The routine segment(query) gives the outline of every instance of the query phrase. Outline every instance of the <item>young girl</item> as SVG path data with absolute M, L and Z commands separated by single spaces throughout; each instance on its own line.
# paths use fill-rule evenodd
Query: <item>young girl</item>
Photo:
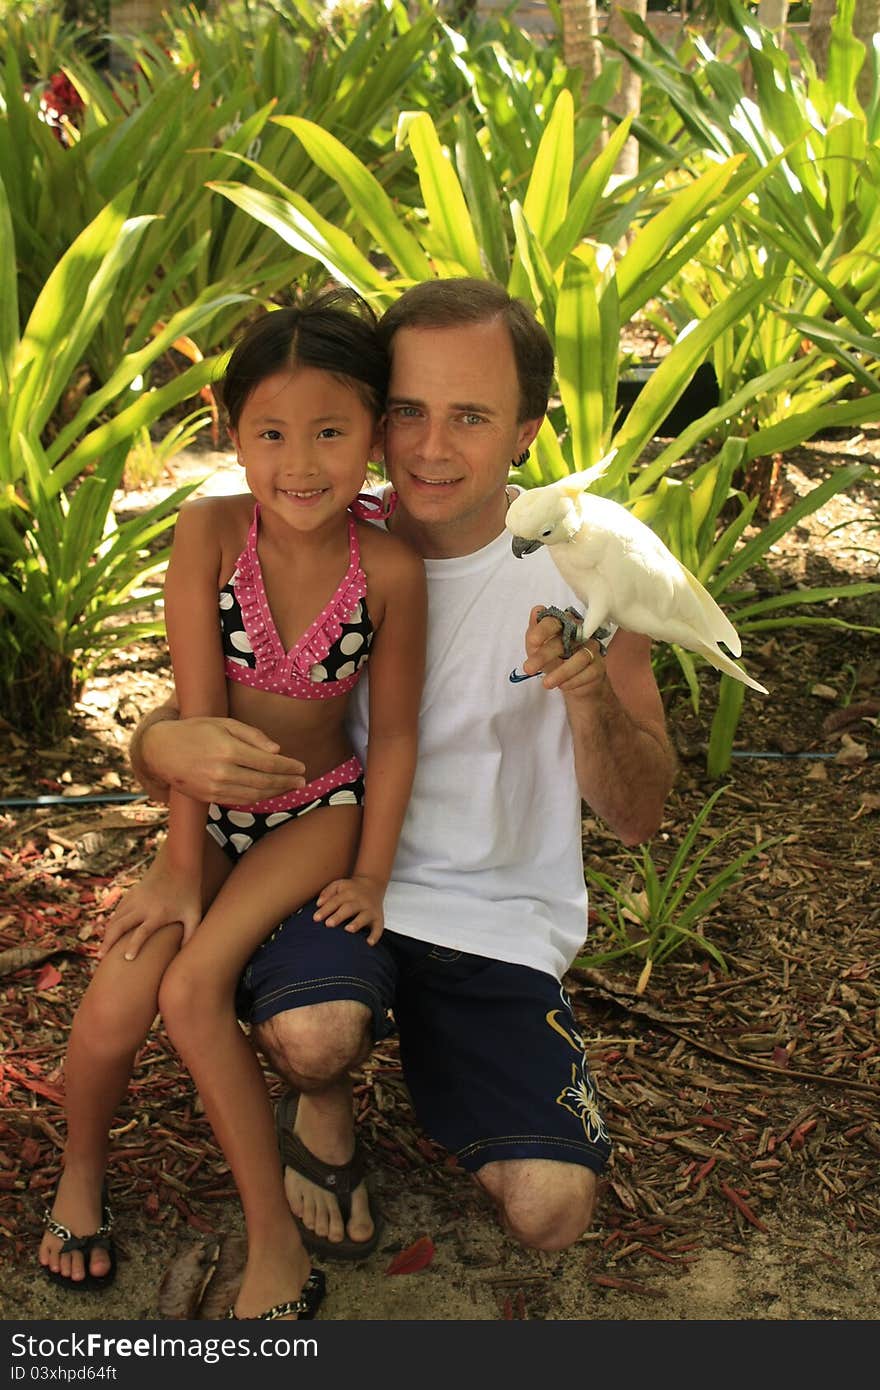
M 405 545 L 360 519 L 378 509 L 359 494 L 369 458 L 378 454 L 388 368 L 371 311 L 354 295 L 336 291 L 303 308 L 271 311 L 250 329 L 230 359 L 221 394 L 249 494 L 192 501 L 180 512 L 165 588 L 166 625 L 181 716 L 227 714 L 264 730 L 284 753 L 305 763 L 305 785 L 254 806 L 208 808 L 172 791 L 166 844 L 142 882 L 128 895 L 108 925 L 99 966 L 74 1020 L 65 1067 L 68 1138 L 63 1171 L 40 1250 L 41 1264 L 67 1288 L 102 1287 L 116 1272 L 104 1178 L 110 1124 L 158 1005 L 171 1038 L 192 1075 L 241 1195 L 248 1234 L 248 1258 L 233 1317 L 313 1317 L 323 1292 L 323 1274 L 312 1271 L 285 1197 L 269 1099 L 256 1056 L 234 1016 L 234 990 L 245 961 L 281 920 L 318 893 L 324 924 L 368 931 L 371 945 L 382 933 L 382 905 L 415 768 L 417 715 L 424 661 L 425 587 L 423 564 Z M 346 697 L 370 657 L 370 739 L 365 776 L 347 741 L 344 725 Z

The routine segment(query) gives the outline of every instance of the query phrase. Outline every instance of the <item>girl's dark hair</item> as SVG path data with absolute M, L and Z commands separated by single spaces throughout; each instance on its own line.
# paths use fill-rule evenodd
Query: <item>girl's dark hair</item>
M 379 323 L 379 339 L 392 353 L 394 333 L 403 328 L 434 328 L 457 327 L 487 322 L 499 317 L 506 325 L 512 344 L 519 385 L 519 422 L 540 418 L 546 412 L 554 368 L 554 354 L 548 335 L 526 303 L 509 295 L 499 284 L 465 276 L 421 282 L 411 287 L 385 312 Z
M 334 287 L 326 290 L 297 307 L 269 311 L 249 327 L 233 351 L 218 392 L 231 428 L 237 428 L 246 401 L 258 384 L 273 373 L 305 365 L 323 370 L 354 390 L 364 405 L 378 417 L 383 411 L 387 394 L 389 367 L 388 353 L 378 337 L 376 317 L 369 305 L 353 290 Z

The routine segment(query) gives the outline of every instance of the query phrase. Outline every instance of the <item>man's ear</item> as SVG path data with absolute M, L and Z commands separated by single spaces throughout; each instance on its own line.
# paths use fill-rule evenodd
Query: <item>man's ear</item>
M 387 416 L 383 414 L 377 419 L 368 455 L 370 461 L 376 463 L 384 462 L 385 444 L 385 429 Z
M 515 453 L 520 454 L 531 446 L 539 431 L 544 418 L 542 415 L 536 419 L 520 422 Z

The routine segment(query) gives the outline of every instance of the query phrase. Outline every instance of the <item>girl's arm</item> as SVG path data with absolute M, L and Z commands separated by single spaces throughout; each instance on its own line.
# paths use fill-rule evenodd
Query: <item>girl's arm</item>
M 229 714 L 218 612 L 218 594 L 222 552 L 219 540 L 222 504 L 218 499 L 204 499 L 184 506 L 179 516 L 165 584 L 165 624 L 181 718 L 204 715 L 224 716 Z M 189 901 L 190 921 L 184 923 L 184 941 L 188 938 L 201 916 L 201 885 L 207 806 L 172 789 L 169 800 L 169 824 L 166 857 L 169 868 L 190 884 Z
M 217 604 L 222 550 L 219 540 L 222 502 L 217 498 L 188 503 L 179 514 L 165 584 L 165 623 L 181 715 L 227 715 L 227 700 Z M 207 807 L 172 789 L 169 800 L 169 827 L 165 847 L 142 881 L 125 898 L 107 923 L 102 955 L 123 935 L 130 935 L 125 957 L 133 959 L 145 939 L 161 926 L 178 921 L 183 927 L 183 940 L 188 940 L 202 916 L 202 867 Z
M 369 667 L 370 694 L 369 737 L 365 774 L 366 790 L 363 823 L 358 854 L 351 879 L 334 881 L 319 895 L 316 919 L 332 927 L 347 921 L 346 930 L 353 932 L 370 926 L 369 941 L 373 945 L 383 930 L 381 904 L 391 873 L 416 766 L 418 717 L 424 673 L 427 596 L 423 561 L 394 537 L 386 537 L 372 567 L 385 600 L 384 618 L 372 645 Z

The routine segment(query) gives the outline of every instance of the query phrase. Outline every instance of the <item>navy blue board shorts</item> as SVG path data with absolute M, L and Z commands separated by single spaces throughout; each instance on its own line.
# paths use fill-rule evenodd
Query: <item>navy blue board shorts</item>
M 495 1160 L 538 1158 L 577 1163 L 599 1173 L 608 1161 L 610 1142 L 568 997 L 554 976 L 530 968 L 436 946 L 387 931 L 375 947 L 368 946 L 365 933 L 348 933 L 313 921 L 314 901 L 287 919 L 252 956 L 242 976 L 236 1001 L 240 1018 L 255 1025 L 289 1009 L 341 999 L 359 1000 L 371 1011 L 374 1042 L 394 1031 L 387 1012 L 393 1011 L 400 1042 L 401 1063 L 419 1123 L 471 1172 Z

